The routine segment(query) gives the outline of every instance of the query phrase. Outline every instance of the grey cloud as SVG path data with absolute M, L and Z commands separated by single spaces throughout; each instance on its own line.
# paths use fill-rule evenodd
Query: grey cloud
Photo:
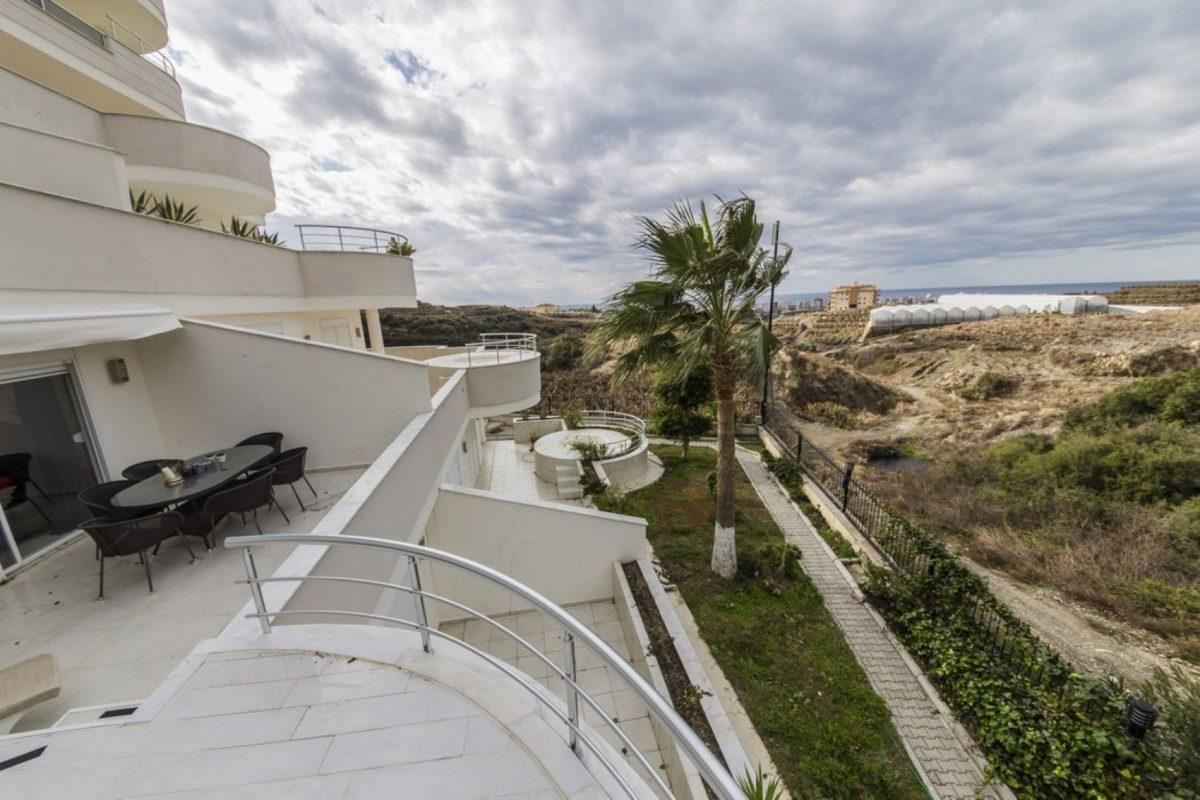
M 204 73 L 186 84 L 191 104 L 206 118 L 242 131 L 252 126 L 276 156 L 282 212 L 398 226 L 412 237 L 430 271 L 431 300 L 592 301 L 646 268 L 630 245 L 636 233 L 633 214 L 656 213 L 679 197 L 756 195 L 765 218 L 779 216 L 797 252 L 791 289 L 830 285 L 846 274 L 902 275 L 923 270 L 968 271 L 981 261 L 1069 253 L 1096 247 L 1135 251 L 1192 240 L 1200 198 L 1200 3 L 1093 0 L 1067 4 L 968 0 L 950 5 L 856 0 L 839 3 L 492 3 L 389 6 L 371 11 L 350 0 L 323 0 L 321 18 L 299 0 L 264 0 L 249 11 L 229 0 L 208 11 L 172 13 L 173 30 L 184 30 L 189 61 L 209 57 L 245 64 L 249 86 L 286 68 L 295 80 L 276 100 L 282 116 L 266 119 L 203 90 Z M 325 158 L 354 168 L 350 173 L 329 172 Z M 471 281 L 448 278 L 470 266 Z

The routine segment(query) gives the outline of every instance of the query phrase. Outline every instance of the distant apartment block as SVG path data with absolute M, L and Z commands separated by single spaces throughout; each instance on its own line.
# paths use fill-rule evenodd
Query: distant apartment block
M 869 284 L 854 283 L 837 286 L 830 292 L 829 310 L 872 308 L 878 305 L 878 290 L 876 286 Z

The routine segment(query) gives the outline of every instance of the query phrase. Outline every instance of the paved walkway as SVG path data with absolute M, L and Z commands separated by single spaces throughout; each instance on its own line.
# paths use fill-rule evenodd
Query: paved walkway
M 986 785 L 981 770 L 968 751 L 967 736 L 944 708 L 930 697 L 899 644 L 891 636 L 875 613 L 863 602 L 855 584 L 826 547 L 809 520 L 796 509 L 774 481 L 756 455 L 739 449 L 736 457 L 788 542 L 803 552 L 802 567 L 822 595 L 824 602 L 872 684 L 892 712 L 893 722 L 905 746 L 933 794 L 939 798 L 997 797 Z

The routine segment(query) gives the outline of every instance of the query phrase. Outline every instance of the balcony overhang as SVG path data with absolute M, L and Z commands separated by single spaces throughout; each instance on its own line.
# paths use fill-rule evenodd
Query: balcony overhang
M 261 223 L 264 215 L 275 209 L 275 191 L 269 154 L 256 144 L 219 130 L 184 122 L 133 115 L 107 114 L 104 119 L 109 144 L 124 155 L 129 184 L 135 194 L 144 190 L 160 197 L 167 195 L 185 204 L 196 206 L 204 227 L 217 229 L 232 216 Z
M 165 308 L 149 306 L 107 307 L 33 307 L 22 305 L 0 307 L 0 355 L 8 355 L 74 348 L 95 344 L 142 339 L 180 329 L 181 325 L 175 314 Z

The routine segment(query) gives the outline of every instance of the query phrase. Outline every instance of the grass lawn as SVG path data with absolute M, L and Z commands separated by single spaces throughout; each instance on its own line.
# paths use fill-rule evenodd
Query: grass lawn
M 711 650 L 742 701 L 793 796 L 807 798 L 922 798 L 927 797 L 894 733 L 887 708 L 872 689 L 813 585 L 803 574 L 794 579 L 769 581 L 749 576 L 726 582 L 709 573 L 715 503 L 708 491 L 706 477 L 715 467 L 715 451 L 695 446 L 685 461 L 679 447 L 658 447 L 667 472 L 658 483 L 621 498 L 601 497 L 596 501 L 600 508 L 646 517 L 650 541 L 672 580 L 677 584 Z M 740 561 L 763 560 L 762 550 L 769 543 L 782 541 L 781 533 L 739 470 L 737 536 Z

